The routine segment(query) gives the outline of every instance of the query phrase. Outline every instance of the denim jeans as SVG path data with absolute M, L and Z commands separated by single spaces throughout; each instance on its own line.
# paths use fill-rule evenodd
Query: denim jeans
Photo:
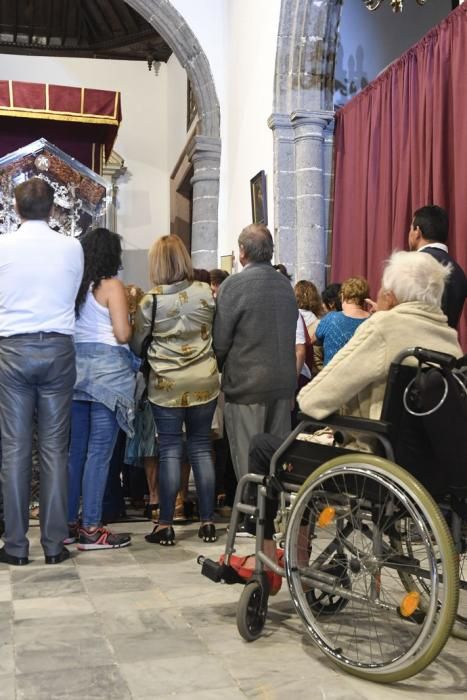
M 80 499 L 82 494 L 82 525 L 87 528 L 96 526 L 101 524 L 103 499 L 107 480 L 108 471 L 118 432 L 118 425 L 116 414 L 109 409 L 103 404 L 96 402 L 74 400 L 72 406 L 71 435 L 68 465 L 68 523 L 75 523 L 78 519 Z
M 71 337 L 52 332 L 40 332 L 3 338 L 0 342 L 0 430 L 2 446 L 2 460 L 1 475 L 3 495 L 5 528 L 4 539 L 6 553 L 18 557 L 28 557 L 29 548 L 27 533 L 29 526 L 29 505 L 31 485 L 32 443 L 34 414 L 37 413 L 39 467 L 40 471 L 40 500 L 39 505 L 42 548 L 47 556 L 54 556 L 62 551 L 64 539 L 67 535 L 67 460 L 72 393 L 76 376 L 74 347 Z
M 197 491 L 201 521 L 205 522 L 213 519 L 215 495 L 215 475 L 212 457 L 212 444 L 210 434 L 212 421 L 216 405 L 216 399 L 206 404 L 187 407 L 169 408 L 153 404 L 152 408 L 159 439 L 159 479 L 160 501 L 160 524 L 172 524 L 177 491 L 179 490 L 183 449 L 183 424 L 185 424 L 188 459 L 193 470 Z

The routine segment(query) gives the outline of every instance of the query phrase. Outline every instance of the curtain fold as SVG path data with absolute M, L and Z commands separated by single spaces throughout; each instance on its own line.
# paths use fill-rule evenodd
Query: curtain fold
M 447 209 L 450 219 L 449 252 L 467 270 L 467 196 L 465 192 L 467 179 L 467 93 L 464 89 L 466 67 L 467 25 L 467 3 L 459 7 L 336 114 L 335 134 L 335 180 L 332 265 L 332 281 L 341 281 L 350 275 L 363 274 L 369 279 L 373 296 L 377 291 L 384 261 L 393 249 L 407 248 L 407 236 L 413 211 L 426 204 L 437 204 Z M 467 349 L 467 315 L 465 309 L 459 328 L 463 349 Z

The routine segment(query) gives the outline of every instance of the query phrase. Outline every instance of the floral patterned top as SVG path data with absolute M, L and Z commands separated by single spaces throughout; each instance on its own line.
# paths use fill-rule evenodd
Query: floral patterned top
M 173 284 L 156 286 L 143 297 L 135 314 L 135 326 L 131 347 L 139 355 L 143 341 L 150 331 L 153 300 L 153 294 L 157 295 L 157 308 L 152 342 L 148 352 L 148 358 L 151 368 L 148 390 L 148 397 L 152 403 L 166 407 L 186 407 L 208 403 L 219 395 L 219 381 L 217 364 L 212 347 L 212 327 L 215 308 L 215 304 L 209 285 L 201 282 L 184 280 Z

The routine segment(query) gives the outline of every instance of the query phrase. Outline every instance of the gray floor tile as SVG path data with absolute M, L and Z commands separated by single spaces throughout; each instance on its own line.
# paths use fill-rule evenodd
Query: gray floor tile
M 42 568 L 29 570 L 25 576 L 22 576 L 20 571 L 17 570 L 12 573 L 12 581 L 13 595 L 15 599 L 29 598 L 70 596 L 84 592 L 84 587 L 75 568 L 58 567 L 44 567 Z
M 29 618 L 47 618 L 66 615 L 85 615 L 94 612 L 94 607 L 85 595 L 83 594 L 64 597 L 19 599 L 13 601 L 14 615 L 17 620 Z
M 173 694 L 188 698 L 194 693 L 201 693 L 208 689 L 212 691 L 227 687 L 238 687 L 223 665 L 215 656 L 206 655 L 170 658 L 164 658 L 121 664 L 120 668 L 134 698 L 150 696 L 157 697 L 159 693 L 164 696 Z
M 14 648 L 13 644 L 10 639 L 8 641 L 4 640 L 0 641 L 0 676 L 7 674 L 13 674 L 15 670 Z
M 112 577 L 111 582 L 106 578 L 99 577 L 97 578 L 86 578 L 86 588 L 88 593 L 92 596 L 110 594 L 123 593 L 135 591 L 143 591 L 155 587 L 152 581 L 146 576 L 135 575 L 131 576 L 122 576 Z
M 151 527 L 145 522 L 131 524 L 134 545 L 126 550 L 74 553 L 72 561 L 57 567 L 44 566 L 37 528 L 31 529 L 31 565 L 23 568 L 7 567 L 0 569 L 0 700 L 167 700 L 172 697 L 184 700 L 237 700 L 245 697 L 272 700 L 375 700 L 467 700 L 467 643 L 451 639 L 436 661 L 416 677 L 392 686 L 379 686 L 351 677 L 336 669 L 310 641 L 293 609 L 286 587 L 270 603 L 265 633 L 252 645 L 243 641 L 236 630 L 236 610 L 242 587 L 217 585 L 202 577 L 196 559 L 199 552 L 216 560 L 222 550 L 222 541 L 210 546 L 197 540 L 197 524 L 185 528 L 177 527 L 177 546 L 169 549 L 145 544 L 143 536 Z M 250 553 L 252 546 L 250 542 L 238 546 L 239 554 Z M 114 531 L 129 530 L 128 524 L 118 524 Z
M 102 666 L 95 668 L 86 668 L 74 669 L 72 673 L 64 673 L 60 670 L 52 672 L 30 674 L 17 676 L 17 700 L 133 700 L 125 682 L 116 666 Z
M 104 666 L 115 662 L 113 651 L 107 639 L 103 637 L 95 637 L 89 636 L 85 639 L 67 638 L 43 638 L 39 636 L 30 641 L 16 644 L 16 674 L 29 674 L 54 671 L 58 668 L 63 671 L 67 669 L 81 669 Z
M 7 675 L 0 675 L 0 700 L 13 700 L 15 697 L 16 680 L 14 674 L 11 673 Z
M 24 644 L 30 641 L 38 640 L 47 643 L 52 643 L 57 640 L 62 641 L 75 640 L 77 641 L 91 637 L 101 636 L 103 628 L 102 622 L 97 615 L 94 613 L 85 615 L 66 615 L 37 620 L 36 618 L 26 618 L 15 621 L 14 628 L 14 638 L 17 645 Z
M 187 656 L 199 655 L 208 653 L 206 646 L 192 630 L 187 629 L 182 632 L 178 630 L 162 630 L 133 636 L 129 635 L 121 635 L 109 638 L 119 662 L 124 664 L 148 660 L 167 658 L 183 658 Z

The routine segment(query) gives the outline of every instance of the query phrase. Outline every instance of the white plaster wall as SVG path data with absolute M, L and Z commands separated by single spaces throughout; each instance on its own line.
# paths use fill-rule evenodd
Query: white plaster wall
M 209 61 L 220 105 L 222 149 L 219 214 L 219 256 L 237 250 L 237 239 L 241 229 L 251 221 L 251 210 L 249 180 L 260 170 L 265 170 L 268 184 L 269 227 L 273 230 L 273 150 L 272 133 L 266 123 L 272 111 L 274 70 L 280 7 L 280 0 L 171 0 L 196 35 Z
M 172 172 L 186 143 L 187 137 L 187 131 L 186 127 L 187 117 L 187 74 L 180 64 L 177 58 L 172 54 L 167 64 L 167 130 L 166 134 L 167 148 L 167 162 L 169 174 Z
M 340 35 L 336 64 L 336 78 L 342 86 L 336 84 L 335 105 L 342 105 L 359 90 L 372 80 L 386 67 L 419 40 L 427 32 L 450 13 L 452 5 L 451 0 L 430 0 L 422 7 L 418 6 L 415 0 L 405 0 L 403 13 L 393 13 L 388 0 L 376 11 L 370 13 L 360 0 L 344 0 L 341 18 Z M 347 95 L 343 94 L 346 89 Z
M 273 135 L 267 124 L 273 105 L 274 74 L 280 9 L 280 0 L 237 0 L 228 4 L 228 54 L 229 58 L 226 77 L 228 86 L 227 107 L 229 118 L 227 126 L 227 179 L 226 206 L 228 214 L 220 240 L 220 252 L 229 253 L 232 247 L 236 250 L 236 242 L 241 229 L 252 221 L 250 189 L 250 179 L 261 170 L 265 170 L 267 181 L 268 223 L 270 230 L 274 232 L 273 177 Z
M 41 57 L 33 58 L 23 56 L 1 55 L 1 78 L 7 79 L 78 86 L 100 89 L 119 90 L 122 94 L 122 121 L 114 148 L 125 160 L 127 172 L 120 182 L 119 197 L 118 228 L 123 237 L 128 250 L 147 249 L 155 238 L 168 233 L 170 221 L 169 179 L 173 156 L 169 156 L 169 149 L 176 150 L 184 138 L 183 132 L 186 122 L 186 107 L 180 106 L 186 98 L 186 75 L 174 57 L 170 59 L 169 65 L 161 64 L 158 78 L 143 62 Z

